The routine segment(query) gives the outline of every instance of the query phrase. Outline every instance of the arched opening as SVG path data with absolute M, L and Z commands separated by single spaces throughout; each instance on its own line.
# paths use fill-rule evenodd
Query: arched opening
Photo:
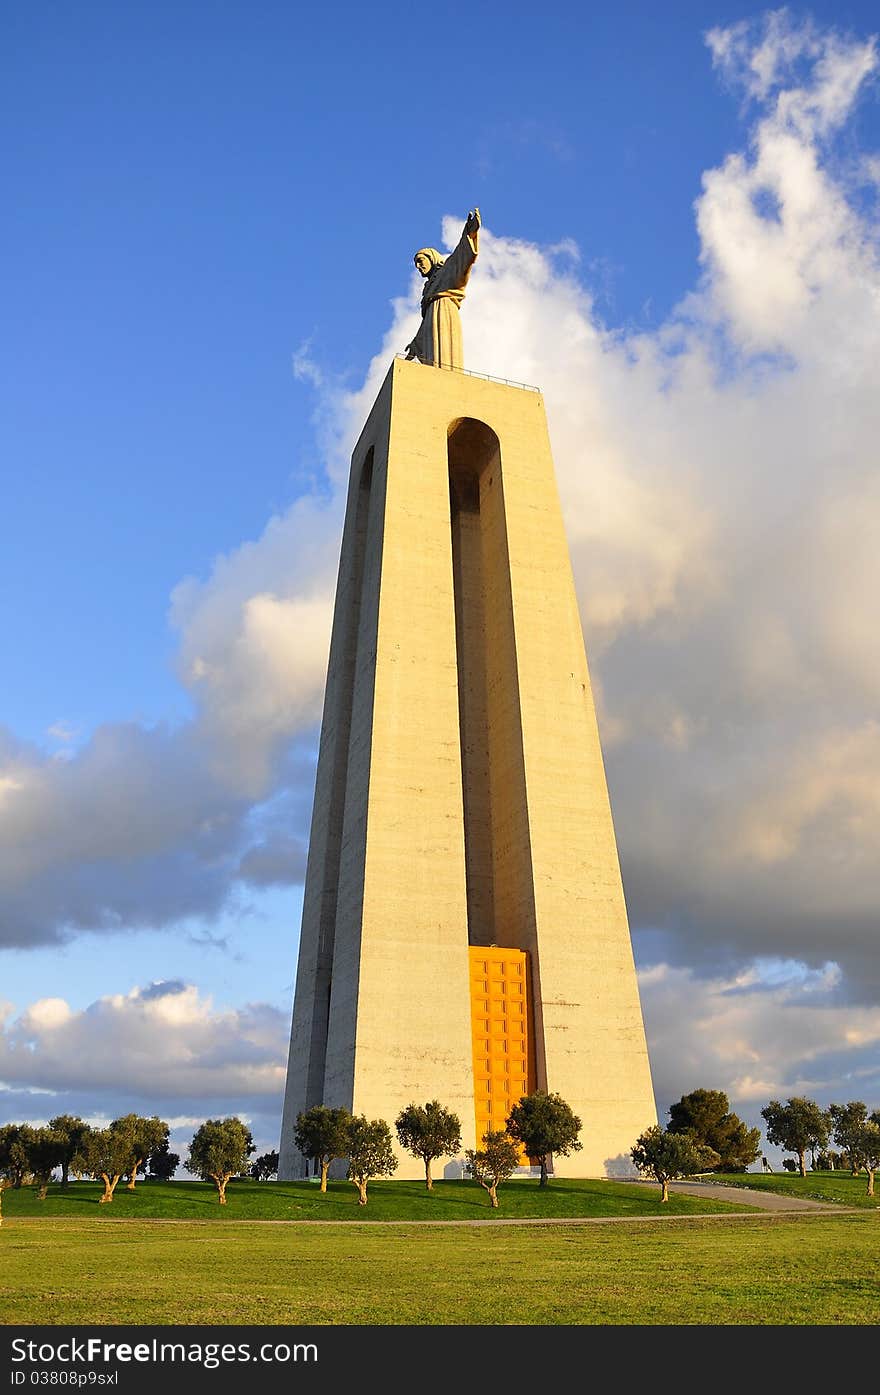
M 488 1129 L 502 1128 L 512 1104 L 535 1087 L 536 1071 L 534 991 L 537 945 L 514 626 L 500 442 L 484 422 L 465 417 L 454 421 L 447 432 L 459 711 L 477 1139 Z

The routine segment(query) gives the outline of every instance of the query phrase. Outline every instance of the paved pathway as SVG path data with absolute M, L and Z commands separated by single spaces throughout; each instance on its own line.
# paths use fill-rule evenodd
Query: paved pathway
M 762 1190 L 700 1181 L 674 1181 L 669 1184 L 671 1190 L 691 1195 L 715 1199 L 777 1212 L 813 1212 L 817 1211 L 844 1212 L 856 1209 L 836 1203 L 804 1198 L 797 1198 Z M 658 1189 L 658 1184 L 638 1181 L 634 1185 Z

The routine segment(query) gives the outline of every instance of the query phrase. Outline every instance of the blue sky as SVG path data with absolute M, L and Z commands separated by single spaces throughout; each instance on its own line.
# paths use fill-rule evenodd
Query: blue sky
M 875 5 L 816 4 L 774 12 L 743 4 L 475 6 L 459 17 L 390 4 L 320 10 L 280 4 L 35 4 L 7 7 L 2 48 L 4 311 L 0 618 L 0 998 L 6 1001 L 0 1116 L 44 1118 L 46 1098 L 101 1118 L 134 1106 L 186 1121 L 223 1108 L 250 1113 L 262 1145 L 271 1147 L 281 1111 L 277 1080 L 291 1000 L 317 721 L 347 453 L 392 352 L 406 344 L 418 297 L 412 251 L 450 236 L 477 203 L 487 235 L 464 312 L 468 365 L 544 388 L 602 727 L 661 1110 L 695 1085 L 724 1087 L 750 1117 L 772 1094 L 879 1100 L 876 839 L 878 656 L 871 597 L 876 489 L 877 208 L 880 148 Z M 153 1099 L 118 1043 L 137 1038 L 131 1017 L 169 1042 Z M 236 1055 L 234 1091 L 204 1085 L 223 1040 Z M 701 1005 L 689 1032 L 679 1021 L 682 996 Z

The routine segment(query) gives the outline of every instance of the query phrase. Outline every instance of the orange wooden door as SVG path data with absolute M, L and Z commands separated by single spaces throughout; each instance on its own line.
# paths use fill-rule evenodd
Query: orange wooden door
M 485 1132 L 504 1129 L 511 1107 L 535 1089 L 534 1047 L 529 956 L 526 952 L 508 948 L 471 946 L 469 950 L 475 1106 L 477 1149 L 481 1147 Z

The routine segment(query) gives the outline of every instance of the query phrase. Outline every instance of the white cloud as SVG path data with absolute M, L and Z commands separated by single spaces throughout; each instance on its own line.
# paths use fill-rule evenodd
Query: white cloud
M 842 993 L 839 966 L 830 962 L 813 971 L 802 962 L 758 959 L 745 964 L 734 974 L 700 979 L 688 969 L 661 963 L 639 973 L 640 989 L 649 1043 L 660 1120 L 673 1102 L 696 1088 L 720 1089 L 728 1095 L 732 1109 L 753 1126 L 763 1127 L 760 1110 L 770 1099 L 806 1095 L 823 1105 L 861 1097 L 875 1108 L 880 1101 L 880 1006 L 855 1009 Z
M 226 1114 L 278 1105 L 283 1090 L 289 1025 L 286 1015 L 263 1003 L 236 1008 L 217 1008 L 193 986 L 174 980 L 103 997 L 77 1012 L 60 998 L 38 1000 L 16 1016 L 9 1014 L 0 1033 L 0 1077 L 6 1089 L 24 1092 L 49 1089 L 60 1094 L 76 1093 L 93 1104 L 109 1096 L 114 1102 L 108 1115 L 131 1110 L 162 1114 L 177 1101 L 197 1101 Z
M 47 729 L 47 734 L 55 739 L 64 743 L 68 743 L 74 740 L 77 734 L 77 729 L 70 723 L 63 720 L 59 720 L 51 725 Z

